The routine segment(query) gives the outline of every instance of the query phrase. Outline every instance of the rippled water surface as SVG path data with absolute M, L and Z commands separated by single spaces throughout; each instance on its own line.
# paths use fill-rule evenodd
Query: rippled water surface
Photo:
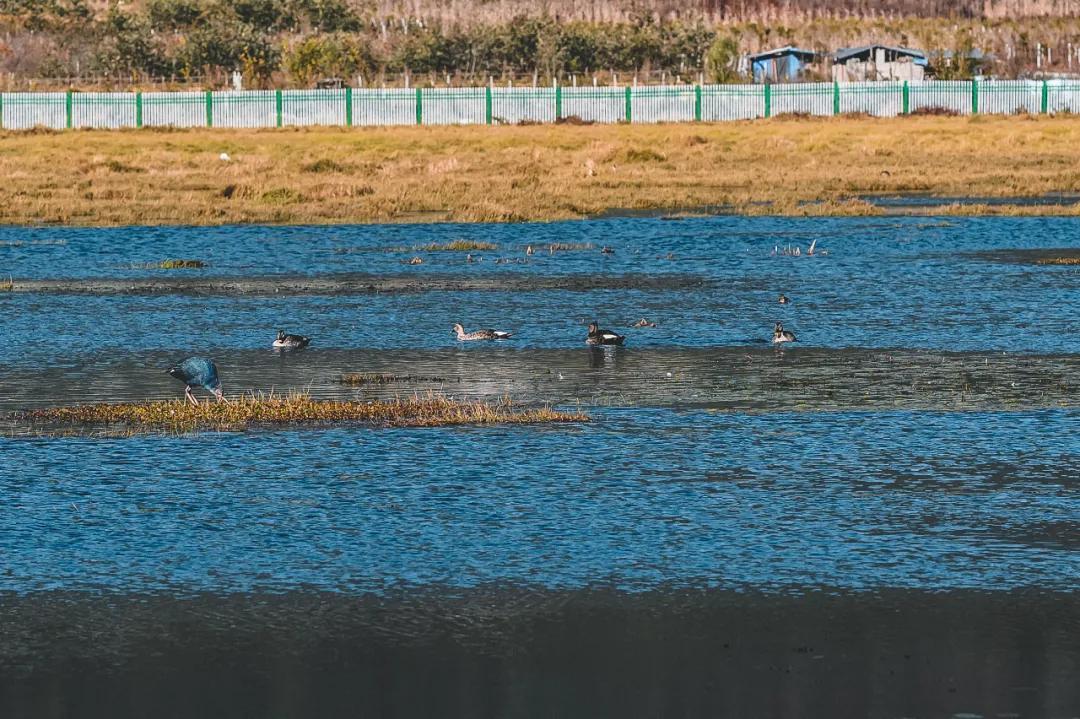
M 232 589 L 307 586 L 368 590 L 398 583 L 474 584 L 491 581 L 581 586 L 596 582 L 639 588 L 664 583 L 711 586 L 1075 587 L 1080 576 L 1076 335 L 1070 305 L 1080 294 L 1076 268 L 1039 266 L 1010 250 L 1076 249 L 1079 223 L 1071 219 L 837 219 L 715 218 L 676 221 L 637 219 L 539 225 L 58 229 L 0 229 L 4 268 L 20 280 L 315 277 L 405 277 L 420 284 L 392 291 L 315 294 L 230 290 L 195 292 L 169 286 L 150 292 L 19 291 L 1 297 L 4 342 L 0 346 L 0 409 L 8 411 L 80 401 L 178 397 L 180 387 L 161 370 L 195 351 L 217 357 L 228 392 L 307 389 L 318 396 L 375 397 L 426 391 L 593 407 L 594 421 L 583 426 L 404 430 L 352 428 L 127 439 L 3 439 L 2 589 L 17 591 L 65 587 Z M 586 350 L 582 320 L 596 318 L 630 336 L 624 349 Z M 448 330 L 452 321 L 515 331 L 507 343 L 459 345 Z M 423 280 L 515 279 L 516 291 L 426 289 Z M 266 347 L 279 325 L 315 337 L 310 350 L 282 355 Z M 497 243 L 467 263 L 464 253 L 423 249 L 459 238 Z M 165 271 L 134 268 L 167 257 L 203 258 L 207 270 Z M 352 389 L 337 380 L 351 370 L 412 378 Z M 778 353 L 765 342 L 776 319 L 798 333 L 799 345 Z M 585 247 L 550 253 L 553 241 Z M 627 327 L 643 315 L 658 327 Z M 559 279 L 529 289 L 537 277 Z
M 600 589 L 627 596 L 703 591 L 725 597 L 786 596 L 818 591 L 854 596 L 904 592 L 915 616 L 938 597 L 994 596 L 963 630 L 966 647 L 999 623 L 1020 627 L 1014 596 L 1074 597 L 1080 586 L 1080 348 L 1073 306 L 1080 296 L 1077 267 L 1037 265 L 1036 258 L 1080 249 L 1080 221 L 1065 218 L 709 219 L 621 219 L 545 225 L 56 229 L 0 228 L 0 275 L 11 275 L 15 290 L 0 295 L 0 600 L 0 623 L 14 631 L 35 616 L 36 596 L 250 597 L 262 610 L 205 600 L 234 652 L 235 616 L 271 611 L 259 596 L 447 596 L 474 591 L 475 632 L 502 632 L 483 607 L 510 606 L 487 591 L 576 593 Z M 376 398 L 427 392 L 584 408 L 593 420 L 577 425 L 392 429 L 354 426 L 142 437 L 44 436 L 11 413 L 65 403 L 179 397 L 183 389 L 163 371 L 196 352 L 216 358 L 227 393 L 304 390 L 317 397 Z M 1064 618 L 1040 626 L 1057 658 L 1047 671 L 1023 680 L 1051 687 L 1035 701 L 1003 692 L 984 708 L 1021 707 L 1025 716 L 1066 716 L 1080 698 L 1060 691 L 1080 657 L 1068 644 L 1076 603 L 1042 599 Z M 921 678 L 896 697 L 805 711 L 804 715 L 938 716 L 980 705 L 938 701 L 936 692 L 954 691 Z M 745 715 L 796 716 L 756 703 L 776 685 L 754 661 L 777 652 L 770 638 L 735 664 L 754 675 Z M 1027 625 L 986 649 L 995 656 L 1042 656 Z M 625 347 L 590 351 L 583 323 L 594 318 L 629 337 Z M 458 344 L 449 329 L 455 323 L 513 331 L 510 342 Z M 0 665 L 33 665 L 37 644 L 28 629 L 25 638 L 0 651 Z M 309 350 L 281 354 L 268 347 L 278 327 L 314 337 Z M 103 608 L 79 602 L 70 622 L 74 644 Z M 204 259 L 204 270 L 162 271 L 142 267 L 169 257 Z M 473 254 L 425 249 L 460 238 L 499 245 Z M 767 343 L 776 320 L 797 334 L 800 342 L 778 351 Z M 392 381 L 355 387 L 340 382 L 349 371 L 393 375 Z M 523 708 L 487 711 L 467 705 L 450 714 L 540 716 Z M 911 629 L 854 652 L 895 651 Z M 1003 658 L 989 685 L 1021 681 Z M 315 610 L 289 609 L 272 621 L 292 627 Z M 545 597 L 550 622 L 569 628 L 573 621 Z M 970 662 L 935 650 L 945 674 Z M 423 633 L 410 603 L 402 636 Z M 557 715 L 586 695 L 575 692 L 548 707 Z M 201 612 L 202 600 L 160 612 Z M 754 599 L 738 612 L 770 612 Z M 691 606 L 669 617 L 706 616 Z M 681 697 L 675 681 L 656 692 Z M 338 617 L 311 631 L 333 633 Z M 903 672 L 904 648 L 888 672 Z M 644 316 L 657 327 L 629 327 Z M 549 253 L 552 242 L 578 246 Z

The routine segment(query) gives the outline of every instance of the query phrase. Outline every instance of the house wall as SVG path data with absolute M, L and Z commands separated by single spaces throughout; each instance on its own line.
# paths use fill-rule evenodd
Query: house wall
M 909 57 L 895 62 L 880 62 L 852 60 L 842 64 L 833 64 L 832 69 L 832 77 L 834 81 L 841 82 L 890 81 L 922 81 L 925 77 L 925 66 L 914 63 Z

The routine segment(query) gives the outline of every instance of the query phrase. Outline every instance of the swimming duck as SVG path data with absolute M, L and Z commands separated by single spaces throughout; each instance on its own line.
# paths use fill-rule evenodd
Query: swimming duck
M 792 332 L 784 330 L 781 322 L 776 322 L 775 324 L 772 343 L 777 344 L 787 342 L 793 342 L 798 340 Z
M 626 337 L 607 330 L 600 330 L 597 322 L 593 321 L 588 325 L 588 335 L 586 340 L 586 344 L 594 346 L 603 345 L 622 345 Z
M 500 340 L 512 337 L 512 333 L 492 329 L 488 328 L 476 330 L 472 332 L 466 333 L 463 327 L 460 323 L 455 323 L 452 328 L 456 334 L 459 341 L 490 340 Z
M 192 387 L 202 387 L 213 394 L 219 402 L 227 401 L 223 394 L 215 363 L 208 358 L 196 357 L 189 357 L 178 365 L 168 370 L 168 374 L 185 383 L 185 396 L 193 405 L 198 405 L 199 401 L 192 393 Z
M 311 340 L 308 337 L 294 334 L 286 334 L 284 330 L 278 330 L 277 337 L 272 346 L 281 349 L 301 349 L 309 345 Z
M 786 304 L 790 303 L 790 299 L 784 294 L 782 292 L 779 296 L 778 301 L 781 304 Z

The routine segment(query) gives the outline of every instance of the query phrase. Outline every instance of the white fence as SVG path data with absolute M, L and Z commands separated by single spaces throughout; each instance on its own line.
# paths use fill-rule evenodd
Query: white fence
M 46 128 L 207 127 L 253 128 L 310 125 L 363 126 L 388 125 L 492 124 L 557 121 L 573 117 L 585 121 L 607 123 L 625 122 L 642 123 L 741 120 L 789 114 L 824 116 L 858 112 L 885 117 L 932 111 L 963 114 L 988 113 L 1000 114 L 1080 112 L 1080 82 L 1019 80 L 978 82 L 954 81 L 748 85 L 691 85 L 624 87 L 563 87 L 295 90 L 227 92 L 82 93 L 0 93 L 0 127 L 8 129 Z

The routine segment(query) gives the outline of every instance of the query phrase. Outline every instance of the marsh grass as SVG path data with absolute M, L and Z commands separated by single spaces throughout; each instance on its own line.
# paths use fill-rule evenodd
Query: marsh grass
M 0 223 L 92 225 L 142 224 L 325 223 L 380 221 L 499 222 L 582 218 L 614 208 L 679 212 L 714 206 L 745 214 L 868 214 L 867 206 L 851 200 L 865 194 L 917 193 L 947 197 L 1032 197 L 1053 192 L 1080 193 L 1080 123 L 1065 117 L 980 117 L 818 118 L 813 121 L 765 121 L 642 125 L 344 128 L 317 127 L 285 130 L 195 129 L 171 132 L 88 131 L 40 134 L 0 131 L 5 150 L 0 156 Z M 1067 215 L 1080 213 L 1080 207 L 995 205 L 991 208 L 958 205 L 924 212 Z M 96 171 L 81 176 L 80 169 L 110 162 L 145 169 L 145 173 Z M 222 164 L 215 159 L 224 142 L 244 161 Z M 317 159 L 331 155 L 348 155 L 349 166 Z
M 1057 257 L 1055 258 L 1045 258 L 1037 261 L 1037 265 L 1064 265 L 1069 266 L 1076 265 L 1080 265 L 1080 257 Z
M 339 381 L 343 385 L 358 386 L 370 384 L 383 385 L 404 382 L 424 382 L 439 383 L 448 382 L 446 378 L 438 376 L 412 375 L 397 375 L 390 373 L 347 373 L 342 375 Z
M 596 247 L 594 243 L 568 243 L 559 242 L 555 243 L 550 243 L 547 247 L 550 253 L 566 251 L 585 251 L 594 250 Z
M 331 159 L 327 158 L 323 158 L 316 161 L 303 165 L 301 169 L 305 172 L 312 173 L 345 173 L 349 171 L 350 167 Z
M 457 400 L 433 393 L 412 398 L 366 402 L 352 401 L 317 401 L 306 395 L 272 396 L 251 396 L 235 399 L 227 403 L 201 403 L 196 406 L 180 400 L 125 404 L 94 404 L 36 410 L 19 415 L 16 420 L 40 427 L 109 427 L 127 435 L 151 432 L 236 431 L 251 427 L 290 425 L 319 425 L 349 423 L 401 427 L 432 427 L 468 424 L 515 424 L 588 421 L 588 415 L 556 411 L 548 407 L 520 408 L 507 399 L 491 402 Z
M 416 246 L 411 249 L 414 251 L 426 251 L 430 252 L 447 251 L 492 251 L 498 249 L 498 245 L 490 242 L 479 241 L 460 239 L 456 239 L 446 243 L 430 243 L 426 245 Z
M 156 269 L 168 270 L 177 269 L 201 269 L 207 266 L 204 261 L 196 259 L 167 259 L 160 262 L 151 264 L 146 267 Z

